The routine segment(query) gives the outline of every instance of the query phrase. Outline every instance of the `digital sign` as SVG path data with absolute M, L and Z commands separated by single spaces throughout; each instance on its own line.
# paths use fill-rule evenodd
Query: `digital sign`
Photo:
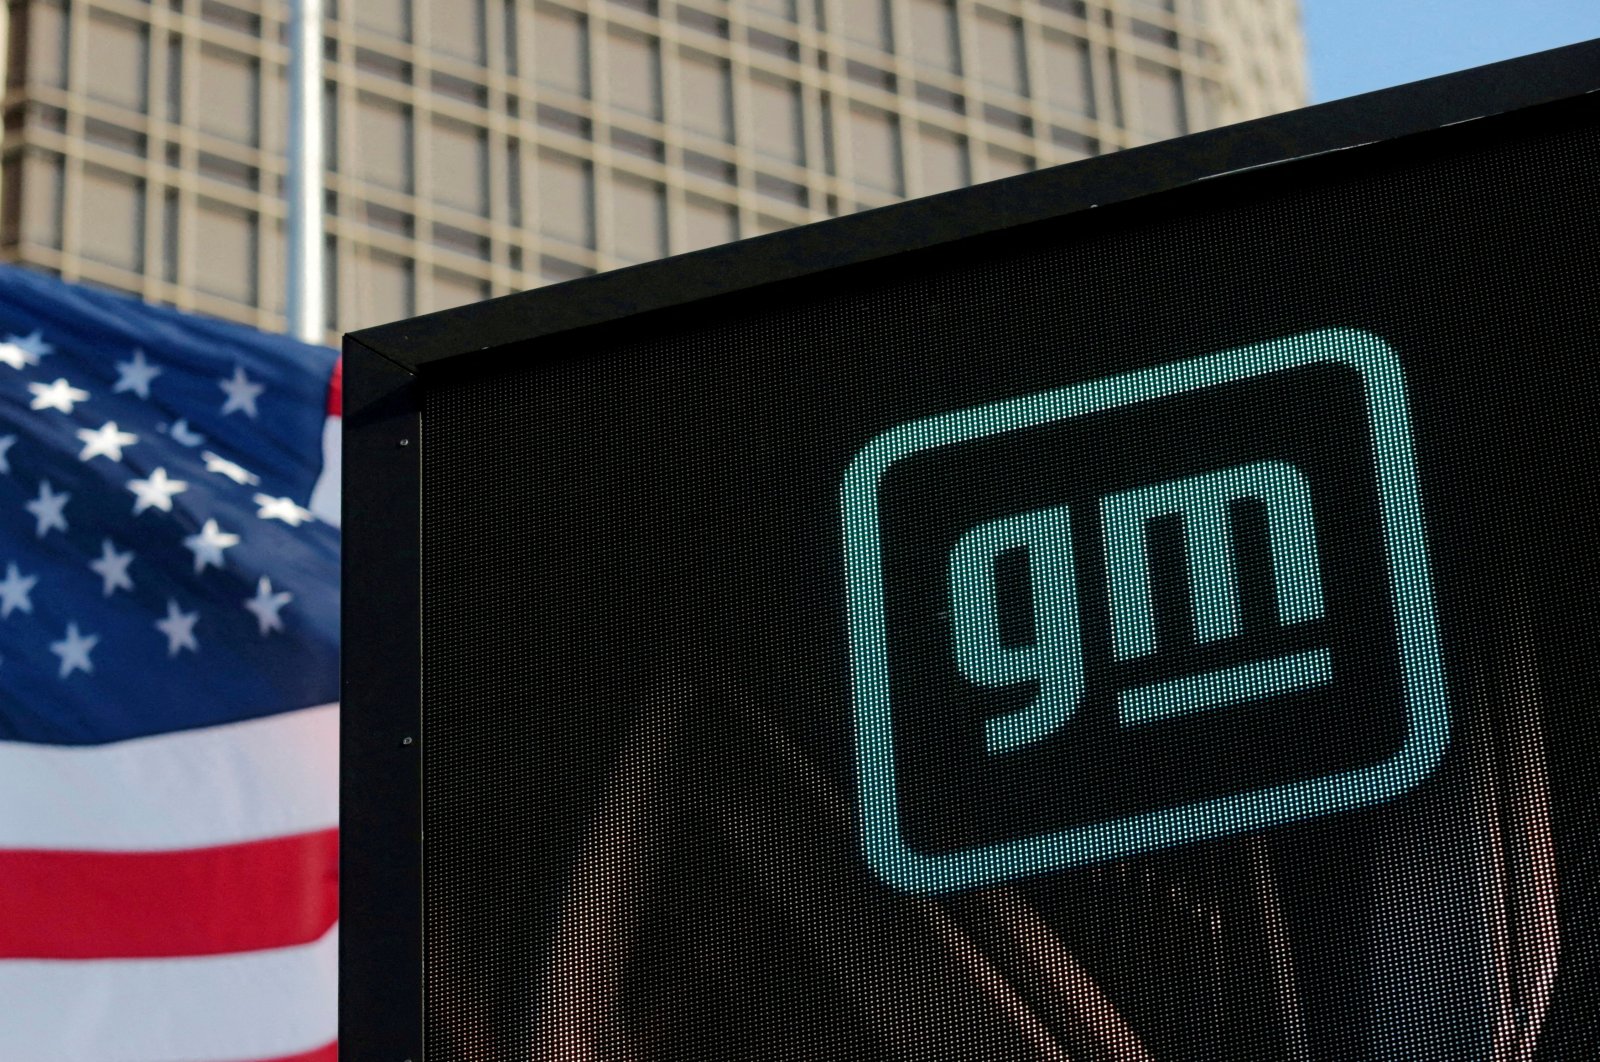
M 981 1059 L 1002 1062 L 1557 1060 L 1600 1057 L 1600 138 L 1600 44 L 1591 44 L 369 330 L 347 337 L 341 1047 L 351 1058 L 451 1062 Z

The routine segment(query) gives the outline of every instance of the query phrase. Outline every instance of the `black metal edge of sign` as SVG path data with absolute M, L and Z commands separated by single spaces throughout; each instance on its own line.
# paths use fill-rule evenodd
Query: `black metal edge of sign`
M 1528 56 L 838 218 L 354 332 L 359 342 L 413 372 L 447 361 L 465 367 L 504 347 L 732 294 L 749 294 L 756 288 L 1075 215 L 1200 184 L 1221 177 L 1436 130 L 1600 91 L 1600 38 Z
M 344 415 L 342 521 L 342 626 L 361 635 L 343 642 L 341 678 L 341 943 L 339 965 L 339 1042 L 345 1057 L 393 1062 L 422 1059 L 422 983 L 420 560 L 420 412 L 416 377 L 348 335 L 343 343 Z

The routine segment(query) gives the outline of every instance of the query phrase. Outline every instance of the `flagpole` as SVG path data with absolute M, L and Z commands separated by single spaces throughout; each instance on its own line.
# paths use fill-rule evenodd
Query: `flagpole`
M 322 0 L 294 0 L 291 30 L 288 184 L 289 191 L 286 305 L 289 331 L 306 342 L 323 343 L 325 335 L 324 273 L 323 247 L 324 219 L 322 181 L 324 168 L 322 99 L 323 95 Z

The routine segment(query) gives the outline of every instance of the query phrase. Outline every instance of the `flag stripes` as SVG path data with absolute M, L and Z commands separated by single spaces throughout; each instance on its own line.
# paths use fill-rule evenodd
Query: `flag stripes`
M 0 958 L 90 959 L 201 955 L 266 949 L 316 940 L 336 923 L 338 907 L 338 831 L 328 831 L 197 850 L 123 853 L 0 850 L 0 875 L 9 909 L 0 923 Z
M 243 1062 L 300 1054 L 327 1046 L 337 1035 L 336 971 L 338 932 L 336 927 L 315 942 L 294 947 L 233 955 L 184 958 L 80 960 L 15 960 L 0 962 L 0 1043 L 7 1058 L 37 1062 Z
M 323 705 L 240 722 L 92 746 L 57 746 L 0 741 L 0 848 L 126 851 L 198 848 L 318 831 L 338 826 L 339 706 Z

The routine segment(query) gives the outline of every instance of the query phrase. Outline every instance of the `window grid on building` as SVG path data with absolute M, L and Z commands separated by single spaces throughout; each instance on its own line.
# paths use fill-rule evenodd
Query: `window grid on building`
M 1303 103 L 1298 15 L 1293 0 L 643 0 L 330 0 L 325 24 L 329 334 L 1110 151 Z M 283 326 L 287 5 L 254 0 L 14 0 L 6 68 L 5 134 L 0 153 L 0 255 L 181 307 L 272 328 Z

